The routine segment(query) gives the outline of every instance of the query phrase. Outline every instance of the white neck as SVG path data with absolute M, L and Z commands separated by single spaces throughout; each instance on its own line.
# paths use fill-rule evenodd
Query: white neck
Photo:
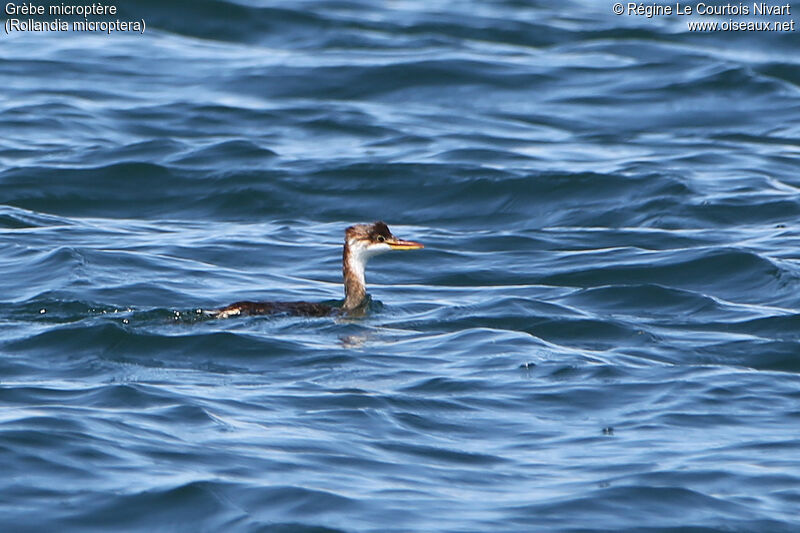
M 352 239 L 346 241 L 343 254 L 343 271 L 345 290 L 345 301 L 342 307 L 346 310 L 356 309 L 362 305 L 367 298 L 365 272 L 366 264 L 370 257 L 383 253 L 390 250 L 389 245 L 368 245 L 361 241 Z

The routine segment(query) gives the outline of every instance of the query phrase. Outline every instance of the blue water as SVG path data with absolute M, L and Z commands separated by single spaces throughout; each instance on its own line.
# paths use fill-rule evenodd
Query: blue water
M 121 19 L 147 21 L 145 34 L 13 33 L 0 39 L 0 531 L 516 532 L 521 531 L 799 531 L 800 523 L 800 46 L 796 33 L 689 33 L 684 18 L 615 16 L 610 2 L 420 1 L 129 0 L 119 7 Z M 426 249 L 373 258 L 366 273 L 373 302 L 365 318 L 248 317 L 214 320 L 201 311 L 243 300 L 341 300 L 341 242 L 347 225 L 383 219 L 399 237 L 425 242 Z

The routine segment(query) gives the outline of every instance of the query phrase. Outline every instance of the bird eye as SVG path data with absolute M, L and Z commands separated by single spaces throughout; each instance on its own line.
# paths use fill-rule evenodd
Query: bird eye
M 382 242 L 381 243 L 385 241 L 385 237 L 381 235 L 380 234 L 377 238 L 378 242 Z

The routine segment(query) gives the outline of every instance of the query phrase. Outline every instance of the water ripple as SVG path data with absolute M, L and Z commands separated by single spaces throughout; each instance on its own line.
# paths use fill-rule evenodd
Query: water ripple
M 144 35 L 20 33 L 8 36 L 0 53 L 4 90 L 0 108 L 0 312 L 0 529 L 12 531 L 167 530 L 354 532 L 445 531 L 793 531 L 798 530 L 798 299 L 799 80 L 794 35 L 773 33 L 687 32 L 682 17 L 614 16 L 609 5 L 587 2 L 395 2 L 379 5 L 361 0 L 304 0 L 290 4 L 256 0 L 131 1 L 119 6 L 120 18 L 148 21 Z M 424 242 L 426 249 L 372 259 L 367 276 L 372 300 L 367 317 L 246 317 L 218 320 L 204 312 L 243 299 L 336 302 L 342 298 L 341 245 L 348 224 L 381 219 L 399 236 Z

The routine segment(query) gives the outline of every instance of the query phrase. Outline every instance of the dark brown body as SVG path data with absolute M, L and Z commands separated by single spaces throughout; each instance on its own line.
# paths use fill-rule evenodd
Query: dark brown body
M 339 314 L 340 309 L 326 304 L 298 301 L 300 302 L 262 302 L 242 301 L 237 302 L 219 310 L 217 316 L 223 318 L 231 316 L 285 314 L 296 316 L 302 316 L 321 317 Z

